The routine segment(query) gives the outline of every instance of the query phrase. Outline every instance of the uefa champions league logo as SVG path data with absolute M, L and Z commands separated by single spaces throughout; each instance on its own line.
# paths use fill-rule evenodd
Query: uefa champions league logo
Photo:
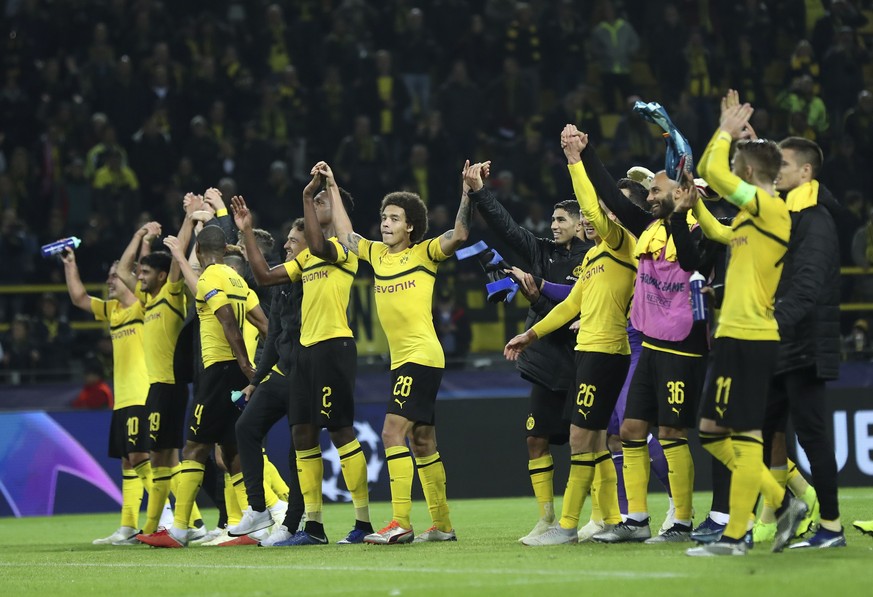
M 367 460 L 368 483 L 376 483 L 384 465 L 384 460 L 382 456 L 381 440 L 379 435 L 368 422 L 354 421 L 354 427 L 358 440 L 362 447 Z M 351 495 L 347 490 L 340 487 L 339 482 L 342 477 L 339 453 L 331 442 L 328 447 L 324 449 L 322 455 L 325 466 L 325 474 L 322 491 L 324 499 L 332 501 L 340 501 L 347 502 L 351 501 Z

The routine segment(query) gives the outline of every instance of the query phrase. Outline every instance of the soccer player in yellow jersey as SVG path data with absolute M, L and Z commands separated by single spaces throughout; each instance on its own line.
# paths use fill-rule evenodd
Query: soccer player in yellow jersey
M 150 490 L 151 480 L 149 461 L 148 419 L 145 405 L 149 387 L 143 347 L 143 328 L 144 310 L 142 305 L 130 291 L 117 277 L 118 263 L 113 263 L 107 281 L 108 301 L 89 296 L 80 278 L 73 250 L 68 250 L 61 255 L 69 294 L 73 304 L 84 311 L 92 313 L 97 320 L 109 322 L 113 351 L 113 385 L 115 396 L 109 439 L 109 457 L 122 459 L 122 515 L 120 528 L 109 537 L 95 540 L 95 544 L 127 545 L 136 543 L 139 513 L 144 489 Z
M 424 240 L 428 227 L 427 207 L 418 195 L 408 192 L 393 192 L 385 196 L 380 207 L 382 242 L 370 241 L 353 232 L 349 216 L 343 207 L 333 173 L 327 163 L 319 162 L 313 171 L 324 177 L 331 201 L 337 235 L 345 250 L 370 263 L 374 270 L 376 307 L 382 327 L 387 336 L 391 361 L 392 389 L 382 433 L 391 486 L 393 517 L 386 527 L 365 537 L 364 542 L 374 544 L 403 544 L 413 542 L 456 540 L 447 505 L 445 470 L 437 449 L 435 429 L 435 403 L 445 365 L 445 357 L 433 326 L 432 309 L 433 289 L 439 264 L 450 257 L 468 238 L 471 210 L 466 181 L 454 228 L 437 237 Z M 410 519 L 413 464 L 407 442 L 411 445 L 433 526 L 415 537 Z M 464 173 L 482 187 L 481 164 L 471 166 L 467 162 Z
M 782 504 L 785 493 L 763 462 L 762 430 L 769 387 L 776 360 L 780 336 L 774 314 L 774 298 L 788 246 L 791 222 L 786 204 L 777 196 L 774 184 L 781 165 L 781 154 L 775 142 L 741 140 L 749 135 L 748 120 L 754 110 L 747 104 L 723 107 L 720 126 L 709 143 L 698 165 L 699 172 L 717 193 L 740 209 L 729 230 L 713 224 L 709 218 L 698 218 L 707 237 L 729 241 L 730 253 L 725 282 L 725 294 L 713 348 L 709 385 L 705 390 L 701 403 L 700 436 L 703 447 L 732 471 L 729 521 L 720 541 L 688 550 L 691 556 L 745 555 L 747 548 L 744 538 L 759 491 L 773 504 Z M 792 536 L 806 511 L 804 501 L 792 497 L 780 510 L 773 550 L 780 551 Z M 729 165 L 730 146 L 733 140 L 739 140 L 733 162 Z
M 175 348 L 187 313 L 187 301 L 180 268 L 168 252 L 151 252 L 151 242 L 162 232 L 158 222 L 150 222 L 135 232 L 119 263 L 119 277 L 143 305 L 145 310 L 144 337 L 145 358 L 150 384 L 146 407 L 148 412 L 152 482 L 144 534 L 156 532 L 167 497 L 178 486 L 179 450 L 184 446 L 185 413 L 188 402 L 188 383 L 177 383 L 174 367 Z M 206 534 L 200 515 L 195 504 L 189 539 L 196 539 Z M 186 214 L 179 234 L 180 242 L 187 245 L 193 232 L 193 220 Z M 140 251 L 139 272 L 134 274 L 136 253 Z
M 245 347 L 241 330 L 246 320 L 255 325 L 261 333 L 266 334 L 266 318 L 258 305 L 251 309 L 247 302 L 250 290 L 244 280 L 234 271 L 223 263 L 226 241 L 224 232 L 218 226 L 207 226 L 197 235 L 196 252 L 202 271 L 197 281 L 195 299 L 200 325 L 201 353 L 204 369 L 201 375 L 189 424 L 188 438 L 183 451 L 182 468 L 176 502 L 175 520 L 172 528 L 149 535 L 138 535 L 139 540 L 152 546 L 174 548 L 186 546 L 188 522 L 197 492 L 203 480 L 205 464 L 214 445 L 219 444 L 224 462 L 232 476 L 241 474 L 234 427 L 240 412 L 230 400 L 230 392 L 244 388 L 255 372 Z M 192 272 L 178 242 L 169 245 L 187 280 Z M 236 492 L 241 506 L 246 507 L 244 486 Z
M 242 197 L 232 198 L 235 220 L 244 237 L 249 263 L 257 284 L 267 286 L 302 281 L 303 293 L 301 312 L 300 351 L 291 386 L 300 394 L 289 402 L 289 422 L 292 426 L 292 439 L 297 455 L 297 470 L 305 505 L 306 522 L 304 528 L 286 541 L 276 542 L 274 546 L 324 545 L 328 543 L 322 520 L 323 499 L 322 494 L 323 463 L 319 441 L 319 428 L 326 427 L 339 454 L 342 473 L 355 509 L 355 526 L 339 544 L 361 543 L 366 535 L 372 532 L 369 511 L 369 496 L 366 460 L 354 430 L 354 388 L 357 364 L 356 344 L 347 320 L 347 311 L 352 283 L 358 267 L 358 257 L 342 246 L 336 238 L 330 199 L 325 191 L 320 191 L 324 178 L 318 173 L 313 173 L 313 178 L 303 191 L 304 215 L 304 233 L 308 247 L 292 260 L 270 269 L 257 247 L 248 210 Z M 352 208 L 352 197 L 342 190 L 342 201 L 348 202 L 347 210 Z
M 531 546 L 555 545 L 578 542 L 577 530 L 581 508 L 593 482 L 596 470 L 602 476 L 597 500 L 604 520 L 617 520 L 619 511 L 615 469 L 606 445 L 606 430 L 630 365 L 630 348 L 626 328 L 636 271 L 635 242 L 631 234 L 619 224 L 610 219 L 601 207 L 581 160 L 581 154 L 587 142 L 587 136 L 568 124 L 561 134 L 561 143 L 566 156 L 575 194 L 584 216 L 583 223 L 587 236 L 597 244 L 587 253 L 581 266 L 582 270 L 569 296 L 529 330 L 511 339 L 503 351 L 508 360 L 515 360 L 524 349 L 539 338 L 562 327 L 578 315 L 580 319 L 576 348 L 576 393 L 570 427 L 571 469 L 563 501 L 562 515 L 557 524 L 544 534 L 523 539 L 521 543 Z

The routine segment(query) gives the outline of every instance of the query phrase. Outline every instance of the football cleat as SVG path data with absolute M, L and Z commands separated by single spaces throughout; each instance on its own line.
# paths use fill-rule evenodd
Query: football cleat
M 817 531 L 808 539 L 790 545 L 790 549 L 816 548 L 821 549 L 839 547 L 846 547 L 847 544 L 843 530 L 836 532 L 819 527 Z
M 601 521 L 589 520 L 589 522 L 578 531 L 577 535 L 579 543 L 582 543 L 591 541 L 594 535 L 612 529 L 615 525 L 609 525 Z
M 644 544 L 674 543 L 672 542 L 686 542 L 691 540 L 690 536 L 692 529 L 690 525 L 683 525 L 676 522 L 671 528 L 664 532 L 645 540 Z
M 576 529 L 564 529 L 558 523 L 547 531 L 547 532 L 535 537 L 529 538 L 525 538 L 522 543 L 527 546 L 543 546 L 569 544 L 574 544 L 578 543 L 578 534 Z
M 232 537 L 237 537 L 246 535 L 272 526 L 274 523 L 270 510 L 256 511 L 249 506 L 245 510 L 239 523 L 227 528 L 228 535 Z
M 629 519 L 621 523 L 616 524 L 614 528 L 594 535 L 593 540 L 598 542 L 607 543 L 634 542 L 641 542 L 651 538 L 651 533 L 649 525 L 649 518 L 644 522 L 637 522 Z
M 137 535 L 137 539 L 144 544 L 160 548 L 184 548 L 187 544 L 187 530 L 180 530 L 179 533 L 183 533 L 185 537 L 180 539 L 173 534 L 173 529 L 162 529 L 152 534 L 146 535 L 141 534 Z
M 706 519 L 691 532 L 690 538 L 697 543 L 711 543 L 720 540 L 726 525 L 717 523 L 707 515 Z
M 695 557 L 732 556 L 742 556 L 746 555 L 748 548 L 747 544 L 743 541 L 736 542 L 723 540 L 708 543 L 686 550 L 686 555 Z
M 873 536 L 873 520 L 868 521 L 857 521 L 853 522 L 853 526 L 862 533 Z
M 799 525 L 808 512 L 808 507 L 804 501 L 793 496 L 789 496 L 788 503 L 780 509 L 779 515 L 777 519 L 777 530 L 773 540 L 772 552 L 781 552 L 790 539 L 794 537 Z
M 338 541 L 337 544 L 341 545 L 356 544 L 360 544 L 364 542 L 365 537 L 372 533 L 372 529 L 368 531 L 356 528 L 353 528 L 347 535 L 346 537 Z
M 267 538 L 259 542 L 259 546 L 264 547 L 273 547 L 277 543 L 290 539 L 294 535 L 283 525 L 279 525 Z
M 524 543 L 524 539 L 531 539 L 547 532 L 555 525 L 555 520 L 553 519 L 549 521 L 543 518 L 540 518 L 532 530 L 526 535 L 518 539 L 518 543 Z
M 416 536 L 413 541 L 414 543 L 429 542 L 445 542 L 458 541 L 454 530 L 444 531 L 440 530 L 434 525 L 422 533 Z
M 397 522 L 392 520 L 390 524 L 377 532 L 369 534 L 364 537 L 364 543 L 381 545 L 396 544 L 402 544 L 411 543 L 414 539 L 414 533 L 412 529 L 401 528 Z
M 795 537 L 801 537 L 808 532 L 813 529 L 818 522 L 820 517 L 820 506 L 815 489 L 810 485 L 802 496 L 796 496 L 804 501 L 808 509 L 807 515 L 801 521 L 795 534 Z
M 128 527 L 122 526 L 109 536 L 93 540 L 91 544 L 98 545 L 112 545 L 117 543 L 137 536 L 140 532 L 132 527 Z
M 228 537 L 224 528 L 216 527 L 215 529 L 204 532 L 202 536 L 196 539 L 191 539 L 191 532 L 195 529 L 189 529 L 189 544 L 200 545 L 205 545 L 221 536 Z M 198 530 L 205 530 L 205 526 Z
M 298 546 L 321 545 L 325 545 L 329 543 L 326 536 L 320 537 L 311 534 L 301 530 L 297 532 L 288 539 L 286 540 L 277 542 L 272 545 L 275 547 Z
M 777 528 L 776 522 L 770 523 L 765 523 L 758 519 L 751 530 L 754 542 L 759 543 L 767 543 L 772 542 L 775 536 Z

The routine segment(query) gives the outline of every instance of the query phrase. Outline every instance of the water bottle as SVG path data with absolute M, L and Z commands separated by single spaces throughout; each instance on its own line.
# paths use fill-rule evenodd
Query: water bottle
M 237 408 L 241 411 L 246 407 L 247 403 L 245 394 L 240 390 L 236 390 L 231 392 L 231 400 Z
M 705 283 L 705 279 L 703 275 L 696 271 L 691 276 L 689 282 L 693 320 L 696 322 L 707 320 L 707 313 L 706 298 L 701 290 Z
M 58 255 L 68 248 L 73 249 L 77 249 L 80 245 L 82 241 L 78 237 L 72 236 L 41 246 L 42 256 L 47 258 L 56 255 Z

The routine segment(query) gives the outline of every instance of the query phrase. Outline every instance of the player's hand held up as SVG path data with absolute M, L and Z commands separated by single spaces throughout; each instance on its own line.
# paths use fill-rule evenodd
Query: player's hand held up
M 699 193 L 690 172 L 685 172 L 681 183 L 673 192 L 673 197 L 675 206 L 674 210 L 679 213 L 685 213 L 694 207 L 699 198 Z
M 234 221 L 238 229 L 245 232 L 252 229 L 252 215 L 246 204 L 245 199 L 241 196 L 238 195 L 231 198 L 231 202 Z
M 561 146 L 568 161 L 568 164 L 574 164 L 581 161 L 581 153 L 587 147 L 588 141 L 588 135 L 578 130 L 576 126 L 572 124 L 567 124 L 564 128 L 561 134 Z
M 720 126 L 721 130 L 731 135 L 734 140 L 749 138 L 750 134 L 748 123 L 749 119 L 754 112 L 754 110 L 749 103 L 726 108 L 722 114 L 722 118 Z
M 531 329 L 523 333 L 516 336 L 509 341 L 505 347 L 504 351 L 504 355 L 507 360 L 516 361 L 522 352 L 537 339 L 536 333 Z

